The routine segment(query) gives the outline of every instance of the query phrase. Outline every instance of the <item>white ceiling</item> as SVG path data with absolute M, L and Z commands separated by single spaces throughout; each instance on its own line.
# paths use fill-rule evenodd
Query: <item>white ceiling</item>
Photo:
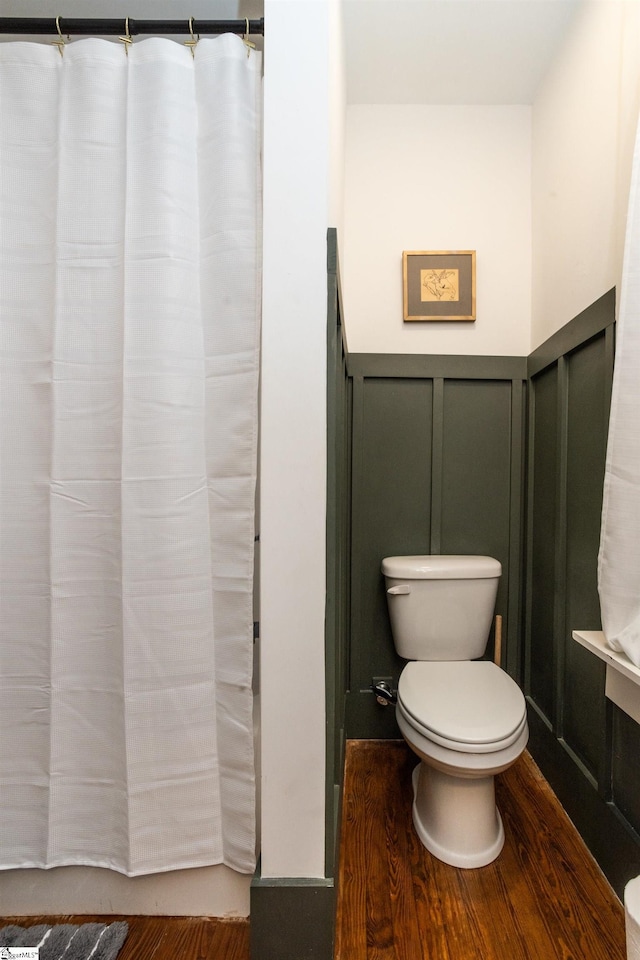
M 350 103 L 501 104 L 530 104 L 561 40 L 581 0 L 344 0 L 348 99 Z
M 581 0 L 343 0 L 347 65 L 347 94 L 349 103 L 506 104 L 531 104 L 537 88 Z M 123 17 L 142 19 L 182 18 L 231 19 L 262 16 L 263 0 L 0 0 L 1 16 Z

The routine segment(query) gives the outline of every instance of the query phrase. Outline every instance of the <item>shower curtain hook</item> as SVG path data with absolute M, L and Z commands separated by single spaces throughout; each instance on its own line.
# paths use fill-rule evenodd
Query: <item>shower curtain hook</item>
M 129 23 L 129 17 L 126 17 L 125 22 L 125 36 L 119 36 L 118 39 L 123 42 L 126 55 L 128 56 L 129 45 L 133 43 L 132 38 L 130 34 Z
M 249 19 L 245 17 L 246 28 L 246 32 L 243 38 L 243 42 L 247 48 L 247 57 L 249 57 L 252 49 L 255 49 L 256 46 L 257 45 L 249 40 Z
M 188 46 L 191 52 L 192 58 L 195 58 L 195 49 L 200 39 L 199 34 L 194 36 L 194 21 L 193 17 L 189 17 L 189 28 L 191 36 L 191 39 L 184 42 L 184 45 Z
M 63 36 L 60 25 L 60 16 L 56 16 L 56 26 L 58 34 L 58 39 L 51 41 L 51 44 L 57 46 L 61 57 L 63 56 L 63 52 L 66 42 Z

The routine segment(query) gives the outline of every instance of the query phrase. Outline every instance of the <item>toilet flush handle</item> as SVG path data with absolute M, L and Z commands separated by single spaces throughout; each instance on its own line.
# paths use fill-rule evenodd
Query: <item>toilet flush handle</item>
M 405 595 L 410 593 L 410 588 L 408 584 L 400 584 L 388 588 L 386 592 L 390 595 Z

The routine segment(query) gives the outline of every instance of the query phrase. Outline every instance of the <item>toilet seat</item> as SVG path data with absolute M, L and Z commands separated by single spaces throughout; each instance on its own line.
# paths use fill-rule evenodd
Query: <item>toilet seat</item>
M 444 747 L 462 753 L 492 753 L 507 748 L 521 737 L 526 725 L 526 705 L 522 692 L 515 682 L 495 664 L 489 661 L 415 661 L 407 664 L 400 677 L 398 689 L 398 710 L 408 724 L 427 739 Z

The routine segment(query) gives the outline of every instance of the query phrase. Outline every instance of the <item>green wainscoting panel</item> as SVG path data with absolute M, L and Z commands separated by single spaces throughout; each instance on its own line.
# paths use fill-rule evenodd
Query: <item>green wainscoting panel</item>
M 573 629 L 600 629 L 597 564 L 613 358 L 614 295 L 611 291 L 550 339 L 530 357 L 528 560 L 526 622 L 527 693 L 536 709 L 592 786 L 606 792 L 609 779 L 607 717 L 604 693 L 604 665 L 572 640 Z
M 512 382 L 485 380 L 446 380 L 444 386 L 442 460 L 441 527 L 441 552 L 448 554 L 465 554 L 477 551 L 481 542 L 483 552 L 506 563 L 508 559 L 510 515 L 503 507 L 510 497 L 511 466 L 510 431 Z M 504 582 L 500 586 L 504 597 Z
M 516 675 L 520 650 L 525 361 L 521 358 L 349 355 L 347 361 L 353 381 L 353 438 L 352 442 L 351 547 L 352 553 L 350 662 L 346 725 L 348 738 L 399 737 L 393 710 L 378 706 L 370 690 L 372 679 L 388 677 L 396 682 L 404 664 L 394 650 L 380 565 L 383 557 L 399 554 L 468 553 L 494 555 L 504 565 L 497 610 L 503 617 L 504 666 Z M 487 655 L 493 656 L 493 638 L 489 640 Z
M 348 643 L 350 612 L 350 572 L 351 398 L 351 383 L 346 366 L 346 347 L 343 334 L 336 230 L 329 229 L 327 239 L 327 508 L 326 531 L 326 599 L 325 634 L 327 741 L 326 776 L 326 838 L 325 873 L 328 878 L 334 876 L 338 853 L 340 806 L 345 734 L 345 694 L 348 683 Z
M 600 629 L 597 571 L 602 495 L 614 355 L 615 294 L 611 290 L 546 342 L 529 359 L 530 384 L 527 551 L 525 634 L 527 670 L 526 692 L 532 709 L 530 750 L 618 894 L 628 880 L 640 872 L 640 780 L 637 761 L 640 750 L 640 727 L 604 697 L 605 666 L 571 638 L 574 629 Z
M 614 356 L 615 292 L 610 291 L 545 342 L 529 358 L 346 354 L 330 334 L 330 411 L 336 422 L 329 435 L 329 493 L 342 506 L 329 505 L 328 562 L 328 719 L 332 775 L 338 780 L 343 738 L 399 738 L 393 709 L 379 706 L 369 688 L 373 677 L 397 679 L 405 663 L 394 652 L 380 563 L 384 555 L 420 553 L 475 553 L 496 556 L 504 568 L 495 610 L 503 616 L 503 666 L 524 688 L 529 704 L 532 754 L 618 894 L 640 868 L 640 727 L 604 697 L 604 666 L 570 637 L 574 629 L 600 629 L 597 569 L 603 479 Z M 335 787 L 332 808 L 334 829 L 339 790 Z M 486 656 L 494 655 L 490 636 Z
M 525 691 L 550 724 L 554 722 L 556 671 L 554 648 L 554 622 L 556 578 L 556 533 L 558 456 L 558 368 L 556 362 L 530 380 L 529 480 L 529 516 L 528 543 L 530 586 L 527 615 L 528 634 L 527 669 Z
M 348 368 L 351 376 L 384 377 L 409 377 L 421 379 L 429 378 L 456 379 L 474 379 L 480 376 L 484 379 L 526 379 L 528 369 L 527 358 L 519 357 L 459 355 L 411 354 L 386 354 L 350 353 L 348 360 Z
M 614 749 L 612 753 L 612 800 L 616 807 L 634 830 L 640 845 L 640 791 L 640 765 L 638 761 L 640 754 L 640 726 L 630 718 L 615 705 L 611 704 Z
M 596 782 L 602 782 L 605 775 L 606 727 L 604 689 L 605 665 L 573 640 L 570 633 L 580 625 L 587 630 L 601 630 L 597 585 L 597 562 L 608 424 L 609 380 L 609 361 L 606 329 L 568 354 L 566 360 L 568 376 L 566 507 L 566 581 L 563 671 L 561 693 L 562 735 Z
M 354 377 L 353 389 L 352 552 L 352 597 L 350 688 L 347 718 L 347 737 L 380 737 L 398 735 L 392 710 L 378 707 L 370 690 L 372 677 L 398 677 L 402 666 L 392 643 L 380 564 L 383 557 L 400 553 L 429 553 L 430 529 L 432 418 L 433 388 L 429 379 L 383 377 L 377 378 Z M 354 696 L 359 710 L 366 712 L 365 726 L 350 722 Z
M 453 379 L 445 381 L 443 403 L 442 484 L 439 552 L 446 554 L 482 554 L 496 558 L 501 562 L 504 573 L 500 580 L 495 612 L 503 617 L 503 643 L 508 647 L 510 631 L 507 626 L 517 630 L 517 620 L 509 619 L 509 567 L 511 543 L 510 533 L 511 469 L 511 381 Z

